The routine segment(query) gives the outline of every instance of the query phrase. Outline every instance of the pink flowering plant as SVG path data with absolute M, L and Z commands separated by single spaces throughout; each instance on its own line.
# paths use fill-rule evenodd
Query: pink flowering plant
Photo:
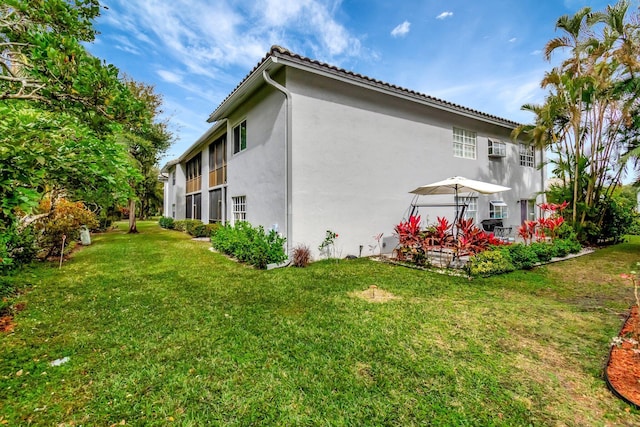
M 556 239 L 558 231 L 565 221 L 562 212 L 569 206 L 567 201 L 560 204 L 550 203 L 543 203 L 538 205 L 541 210 L 547 215 L 540 218 L 534 221 L 524 221 L 522 225 L 518 228 L 518 234 L 526 244 L 530 244 L 534 241 L 542 242 L 550 238 L 552 241 Z

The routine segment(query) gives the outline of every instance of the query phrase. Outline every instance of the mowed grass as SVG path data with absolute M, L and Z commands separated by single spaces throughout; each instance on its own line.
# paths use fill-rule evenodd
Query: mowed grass
M 123 230 L 93 236 L 94 244 L 78 252 L 58 270 L 57 265 L 37 266 L 16 279 L 31 288 L 19 299 L 27 308 L 17 314 L 15 331 L 0 336 L 0 423 L 11 425 L 90 425 L 107 426 L 124 421 L 127 425 L 525 425 L 638 425 L 640 414 L 612 396 L 601 379 L 611 337 L 615 336 L 632 299 L 632 288 L 617 276 L 640 260 L 640 238 L 590 255 L 534 270 L 472 281 L 389 265 L 365 259 L 317 262 L 305 269 L 254 270 L 209 251 L 209 243 L 192 241 L 185 234 L 163 230 L 151 222 L 139 224 L 142 234 L 129 236 Z M 374 304 L 353 295 L 373 285 L 400 298 Z M 70 361 L 56 368 L 49 362 L 68 356 Z

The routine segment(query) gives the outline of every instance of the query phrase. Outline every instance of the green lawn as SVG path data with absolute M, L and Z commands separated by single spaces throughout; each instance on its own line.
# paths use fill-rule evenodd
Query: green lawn
M 320 261 L 305 269 L 255 270 L 208 251 L 209 243 L 192 241 L 187 235 L 161 229 L 154 223 L 139 223 L 140 235 L 126 235 L 122 230 L 93 236 L 94 244 L 79 251 L 59 270 L 55 264 L 31 269 L 16 279 L 32 288 L 18 299 L 27 308 L 17 314 L 15 331 L 0 336 L 0 425 L 109 425 L 123 421 L 128 425 L 426 425 L 639 425 L 640 415 L 610 395 L 601 377 L 610 339 L 617 334 L 624 313 L 632 301 L 632 289 L 617 276 L 640 259 L 640 238 L 587 256 L 530 271 L 471 281 L 364 260 Z M 353 296 L 373 284 L 401 298 L 384 303 L 372 303 Z M 49 362 L 67 356 L 70 362 L 54 368 Z

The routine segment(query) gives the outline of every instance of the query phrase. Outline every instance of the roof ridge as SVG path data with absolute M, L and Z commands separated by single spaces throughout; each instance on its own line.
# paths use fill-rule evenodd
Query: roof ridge
M 269 51 L 247 75 L 242 80 L 218 106 L 216 110 L 226 102 L 255 71 L 270 57 L 288 57 L 299 62 L 311 64 L 330 71 L 337 74 L 341 74 L 380 87 L 390 89 L 397 93 L 403 93 L 454 109 L 470 113 L 516 126 L 520 126 L 520 123 L 501 117 L 487 113 L 445 100 L 420 92 L 374 78 L 324 62 L 295 53 L 279 45 L 273 44 Z

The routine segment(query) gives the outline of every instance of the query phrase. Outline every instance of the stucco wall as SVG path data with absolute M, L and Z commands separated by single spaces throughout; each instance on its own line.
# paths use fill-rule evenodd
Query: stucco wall
M 186 193 L 186 183 L 185 164 L 177 164 L 175 168 L 176 174 L 176 184 L 173 188 L 173 199 L 176 206 L 176 220 L 180 220 L 185 219 L 185 209 L 186 199 L 185 201 Z M 169 208 L 171 209 L 171 205 Z
M 292 184 L 293 244 L 304 243 L 316 252 L 328 228 L 339 234 L 337 249 L 339 256 L 358 255 L 361 244 L 363 255 L 371 254 L 370 245 L 376 244 L 372 236 L 381 232 L 390 237 L 393 227 L 403 218 L 412 199 L 409 191 L 421 185 L 458 175 L 512 187 L 512 191 L 506 192 L 497 197 L 479 196 L 478 221 L 489 217 L 488 200 L 499 198 L 508 203 L 510 214 L 504 225 L 516 225 L 520 223 L 519 199 L 532 199 L 542 188 L 542 172 L 534 168 L 520 166 L 517 145 L 510 142 L 510 129 L 411 103 L 386 95 L 289 68 L 287 75 L 287 88 L 293 92 Z M 453 157 L 453 126 L 477 132 L 477 160 Z M 507 143 L 507 157 L 495 160 L 488 157 L 488 137 L 499 139 Z M 438 215 L 454 216 L 454 208 L 424 209 L 420 213 L 433 222 Z M 453 197 L 427 197 L 420 198 L 419 203 L 453 203 Z M 536 161 L 541 161 L 539 152 Z
M 279 232 L 284 233 L 285 207 L 284 187 L 285 173 L 285 105 L 284 96 L 270 87 L 265 86 L 248 101 L 228 117 L 228 158 L 227 218 L 233 219 L 233 207 L 232 198 L 238 196 L 246 196 L 247 210 L 247 221 L 254 225 L 262 225 L 267 229 L 276 226 Z M 247 120 L 247 149 L 233 155 L 233 128 L 243 120 Z

